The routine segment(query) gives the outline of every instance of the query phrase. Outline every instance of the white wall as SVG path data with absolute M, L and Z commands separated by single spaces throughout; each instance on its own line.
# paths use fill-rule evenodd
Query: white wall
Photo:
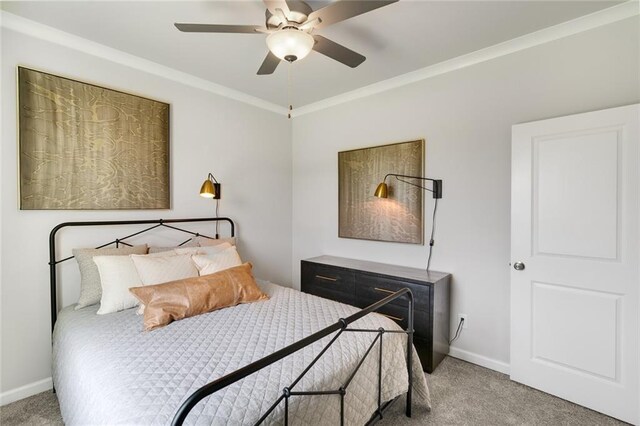
M 213 202 L 198 196 L 199 187 L 210 170 L 222 183 L 221 214 L 236 219 L 242 257 L 253 262 L 256 275 L 279 283 L 290 284 L 291 270 L 291 128 L 286 117 L 72 50 L 10 31 L 2 30 L 1 94 L 2 123 L 0 151 L 1 207 L 1 316 L 2 358 L 0 388 L 5 400 L 29 390 L 14 390 L 34 382 L 45 387 L 50 374 L 51 354 L 47 238 L 52 227 L 64 221 L 134 218 L 201 217 L 213 215 Z M 16 113 L 16 65 L 22 65 L 171 103 L 171 175 L 172 209 L 155 211 L 19 211 L 18 204 Z M 86 234 L 73 236 L 75 244 L 87 246 L 97 242 Z M 278 188 L 272 192 L 264 188 Z M 77 287 L 69 292 L 77 294 Z
M 222 213 L 238 221 L 242 256 L 254 263 L 257 275 L 281 283 L 299 285 L 299 260 L 324 253 L 424 268 L 427 250 L 424 246 L 337 239 L 337 151 L 419 138 L 427 139 L 426 175 L 444 179 L 444 197 L 440 203 L 433 268 L 453 273 L 452 324 L 457 311 L 468 314 L 469 326 L 455 345 L 458 356 L 467 352 L 479 356 L 475 360 L 499 368 L 509 362 L 509 205 L 511 124 L 640 102 L 638 20 L 634 18 L 387 92 L 295 118 L 293 124 L 278 115 L 47 42 L 3 30 L 0 70 L 1 113 L 0 172 L 0 337 L 0 400 L 33 391 L 33 382 L 46 388 L 50 370 L 50 353 L 47 239 L 50 229 L 59 221 L 200 216 L 212 214 L 212 203 L 197 196 L 198 187 L 209 170 L 223 182 Z M 18 211 L 15 66 L 19 64 L 171 103 L 171 133 L 172 211 Z M 94 244 L 93 237 L 73 235 L 73 245 Z M 426 197 L 426 224 L 430 222 L 432 200 Z M 77 287 L 64 292 L 67 303 L 77 294 Z M 74 274 L 76 265 L 68 264 L 65 271 Z
M 326 254 L 425 268 L 427 246 L 342 239 L 337 237 L 338 210 L 337 151 L 422 138 L 426 139 L 426 175 L 444 180 L 443 198 L 439 205 L 432 269 L 453 273 L 451 325 L 456 326 L 456 313 L 468 314 L 468 327 L 454 346 L 451 353 L 505 372 L 508 368 L 509 349 L 510 176 L 511 128 L 513 124 L 640 102 L 639 38 L 638 19 L 634 17 L 586 32 L 403 87 L 295 118 L 293 124 L 294 183 L 293 188 L 293 277 L 295 285 L 299 285 L 299 264 L 301 259 Z M 429 232 L 433 200 L 426 196 L 426 236 Z

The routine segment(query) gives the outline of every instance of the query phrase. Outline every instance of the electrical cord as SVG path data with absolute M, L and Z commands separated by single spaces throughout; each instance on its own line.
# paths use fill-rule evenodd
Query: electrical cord
M 449 344 L 451 344 L 456 340 L 458 339 L 461 333 L 463 322 L 464 324 L 464 318 L 460 318 L 460 321 L 456 331 L 455 335 L 453 339 L 449 341 Z
M 433 247 L 435 243 L 434 238 L 435 229 L 436 221 L 436 215 L 438 203 L 438 199 L 436 198 L 434 202 L 434 207 L 432 221 L 432 226 L 429 244 L 429 251 L 428 255 L 426 271 L 429 271 L 432 255 Z

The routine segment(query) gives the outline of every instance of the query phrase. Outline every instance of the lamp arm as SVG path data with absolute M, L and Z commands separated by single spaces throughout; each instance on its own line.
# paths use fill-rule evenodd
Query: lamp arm
M 430 192 L 434 192 L 433 190 L 421 185 L 416 184 L 408 181 L 404 180 L 397 176 L 395 176 L 398 181 L 408 184 L 412 186 L 420 188 Z
M 385 175 L 384 179 L 385 181 L 387 177 L 392 176 L 397 177 L 395 178 L 401 177 L 406 178 L 410 178 L 423 180 L 430 181 L 437 181 L 437 179 L 433 179 L 429 178 L 415 176 L 403 175 L 391 173 L 389 173 Z
M 208 175 L 208 179 L 209 179 L 216 183 L 219 183 L 216 178 L 211 174 L 213 173 L 209 173 Z
M 391 173 L 385 175 L 383 182 L 390 176 L 394 176 L 398 180 L 402 182 L 422 189 L 433 193 L 433 198 L 437 199 L 442 198 L 442 180 L 415 176 L 403 175 Z M 430 189 L 418 184 L 412 183 L 400 178 L 418 179 L 424 181 L 429 181 L 433 182 L 433 189 Z

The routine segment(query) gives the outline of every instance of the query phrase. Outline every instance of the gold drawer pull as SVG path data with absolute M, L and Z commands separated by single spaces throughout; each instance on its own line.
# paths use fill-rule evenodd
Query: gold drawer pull
M 374 290 L 376 290 L 376 291 L 390 294 L 394 294 L 396 292 L 386 289 L 375 287 Z
M 316 275 L 315 277 L 323 280 L 335 282 L 339 279 L 335 278 L 334 278 L 321 275 Z
M 381 313 L 381 315 L 382 315 L 393 320 L 398 321 L 403 321 L 404 319 L 405 318 L 401 318 L 386 314 Z

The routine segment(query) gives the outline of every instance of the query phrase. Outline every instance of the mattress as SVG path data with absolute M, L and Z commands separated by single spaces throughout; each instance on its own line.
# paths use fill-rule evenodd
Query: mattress
M 53 377 L 64 422 L 68 425 L 104 424 L 157 425 L 169 424 L 182 402 L 201 386 L 267 355 L 358 311 L 355 307 L 324 299 L 270 283 L 259 282 L 271 300 L 237 306 L 182 320 L 150 332 L 143 331 L 143 319 L 132 309 L 113 314 L 96 315 L 97 305 L 78 310 L 69 307 L 60 311 L 53 337 Z M 208 425 L 230 425 L 253 424 L 297 377 L 334 335 L 331 335 L 204 399 L 190 412 L 185 424 Z M 344 333 L 293 390 L 336 390 L 343 384 L 375 337 L 374 333 Z M 371 352 L 347 389 L 345 397 L 345 424 L 363 425 L 377 409 L 378 348 Z M 389 401 L 407 391 L 406 335 L 387 333 L 383 338 L 382 401 Z M 340 398 L 336 395 L 316 396 L 291 396 L 289 408 L 289 422 L 296 425 L 340 424 Z M 430 408 L 429 390 L 418 357 L 413 354 L 414 408 Z M 378 314 L 370 314 L 355 322 L 351 327 L 373 329 L 400 329 L 394 322 Z M 283 402 L 267 419 L 266 424 L 283 423 L 284 407 Z

